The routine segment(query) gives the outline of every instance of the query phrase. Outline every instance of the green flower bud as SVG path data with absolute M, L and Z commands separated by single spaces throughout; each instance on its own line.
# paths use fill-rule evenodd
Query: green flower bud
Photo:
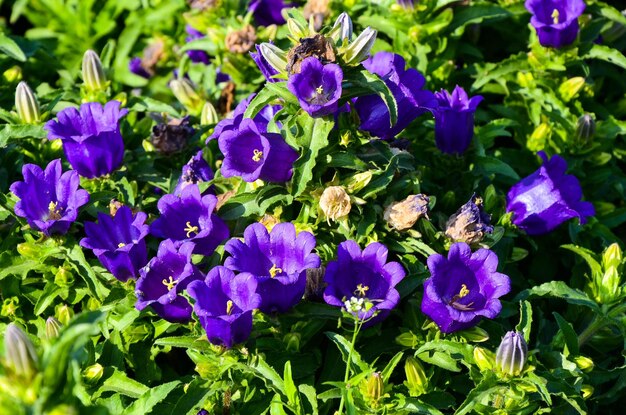
M 56 339 L 59 335 L 60 330 L 62 326 L 60 322 L 55 318 L 51 316 L 46 321 L 46 336 L 48 340 Z
M 21 67 L 17 66 L 13 66 L 5 71 L 3 74 L 4 79 L 9 83 L 19 82 L 22 78 L 22 71 Z
M 582 147 L 591 142 L 595 133 L 595 127 L 596 129 L 595 121 L 590 114 L 585 114 L 579 118 L 577 122 L 576 135 L 576 144 Z
M 353 32 L 353 24 L 351 19 L 347 13 L 343 12 L 337 18 L 329 35 L 336 42 L 343 42 L 344 40 L 351 41 Z
M 16 316 L 19 309 L 19 297 L 14 296 L 9 298 L 4 299 L 2 306 L 0 310 L 0 315 L 4 317 Z
M 97 363 L 90 366 L 83 370 L 82 374 L 84 379 L 86 383 L 91 384 L 96 384 L 101 378 L 103 376 L 104 370 L 103 366 Z
M 368 26 L 353 42 L 348 45 L 343 54 L 344 63 L 347 65 L 355 66 L 359 64 L 370 56 L 370 52 L 376 39 L 377 31 Z
M 621 272 L 622 254 L 621 249 L 617 243 L 612 243 L 604 252 L 602 256 L 602 264 L 603 274 L 596 276 L 595 284 L 597 285 L 597 300 L 603 304 L 608 304 L 616 300 L 620 292 L 621 278 Z
M 297 41 L 302 38 L 309 37 L 309 30 L 308 26 L 303 25 L 297 20 L 293 18 L 288 18 L 286 24 L 288 29 L 291 35 L 291 37 Z
M 79 411 L 74 407 L 66 404 L 62 404 L 53 408 L 51 411 L 46 413 L 46 415 L 79 415 Z
M 493 370 L 495 358 L 493 352 L 484 348 L 480 347 L 475 347 L 473 353 L 474 360 L 480 371 L 489 371 Z
M 581 390 L 583 399 L 587 399 L 592 396 L 594 391 L 594 387 L 590 385 L 586 384 L 581 386 Z
M 97 53 L 92 50 L 87 50 L 83 56 L 82 65 L 82 74 L 84 83 L 87 89 L 88 90 L 93 92 L 106 90 L 107 86 L 107 81 L 104 69 Z
M 30 381 L 37 372 L 38 361 L 38 357 L 33 344 L 26 334 L 15 324 L 11 323 L 6 328 L 4 340 L 5 360 L 7 368 L 14 374 L 23 380 Z
M 19 118 L 23 123 L 30 124 L 35 124 L 39 122 L 40 118 L 40 111 L 36 96 L 26 82 L 22 81 L 18 85 L 16 89 L 15 100 L 15 104 Z
M 576 364 L 578 368 L 584 372 L 589 372 L 593 370 L 594 366 L 594 362 L 590 358 L 583 356 L 577 356 L 573 358 L 573 359 Z
M 74 312 L 68 305 L 64 304 L 59 306 L 55 307 L 55 313 L 56 317 L 61 324 L 66 326 L 74 315 Z
M 71 271 L 64 267 L 60 267 L 55 274 L 54 283 L 60 287 L 68 287 L 74 284 L 74 277 Z
M 513 331 L 509 331 L 504 336 L 496 354 L 496 369 L 502 374 L 512 376 L 517 376 L 523 371 L 527 358 L 527 345 L 521 333 Z
M 578 94 L 585 84 L 585 79 L 582 77 L 575 77 L 567 80 L 560 85 L 558 91 L 564 101 L 567 102 L 574 98 Z
M 213 125 L 217 124 L 220 120 L 216 110 L 214 106 L 208 101 L 206 101 L 202 109 L 200 119 L 201 125 Z
M 365 187 L 371 180 L 373 176 L 372 170 L 364 172 L 358 173 L 349 178 L 346 184 L 347 191 L 351 193 L 355 193 L 359 191 Z
M 407 380 L 404 385 L 408 388 L 410 396 L 415 397 L 425 394 L 428 381 L 424 368 L 418 360 L 413 357 L 408 357 L 405 363 L 405 367 L 404 367 Z
M 187 78 L 181 78 L 170 81 L 170 87 L 173 93 L 180 103 L 188 109 L 191 113 L 196 113 L 200 110 L 202 105 L 203 105 L 202 100 L 194 88 L 193 84 Z
M 287 333 L 284 337 L 283 341 L 286 345 L 286 347 L 287 351 L 294 352 L 298 352 L 300 349 L 301 335 L 298 333 Z
M 380 401 L 384 394 L 384 383 L 380 372 L 375 372 L 366 380 L 365 387 L 362 392 L 366 401 L 373 407 L 378 407 Z
M 489 340 L 489 335 L 487 331 L 483 329 L 476 326 L 472 328 L 464 330 L 459 333 L 467 340 L 473 342 L 478 342 L 476 343 L 483 342 Z
M 550 135 L 552 130 L 549 124 L 545 123 L 542 123 L 538 126 L 537 126 L 527 141 L 526 145 L 529 150 L 534 152 L 545 149 L 546 142 Z
M 259 48 L 260 52 L 270 65 L 280 73 L 286 73 L 288 64 L 287 59 L 287 53 L 282 50 L 276 46 L 272 44 L 268 43 L 260 43 Z

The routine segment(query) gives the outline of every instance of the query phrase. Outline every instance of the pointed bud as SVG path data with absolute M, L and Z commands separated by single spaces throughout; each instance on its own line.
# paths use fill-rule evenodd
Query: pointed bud
M 60 287 L 65 288 L 71 286 L 74 282 L 74 277 L 71 271 L 64 267 L 60 267 L 57 271 L 54 278 L 54 283 Z
M 64 304 L 55 309 L 55 313 L 60 323 L 66 326 L 74 315 L 74 312 L 68 305 Z
M 576 133 L 576 143 L 581 147 L 591 142 L 595 133 L 596 126 L 595 121 L 590 114 L 585 114 L 579 118 L 577 122 Z
M 510 331 L 505 334 L 497 351 L 496 356 L 496 368 L 500 373 L 511 376 L 517 376 L 523 371 L 527 358 L 527 345 L 521 333 L 513 331 Z
M 188 79 L 184 78 L 178 78 L 180 79 L 175 79 L 170 82 L 170 87 L 173 93 L 180 103 L 188 109 L 191 113 L 197 112 L 202 104 L 202 100 L 195 90 L 193 84 Z
M 535 152 L 541 150 L 545 148 L 547 138 L 551 135 L 551 128 L 549 124 L 545 123 L 542 123 L 538 126 L 537 126 L 531 135 L 528 139 L 526 145 L 529 150 Z
M 107 87 L 107 81 L 104 69 L 97 53 L 92 50 L 87 50 L 83 56 L 82 65 L 82 73 L 84 84 L 89 91 L 104 91 Z
M 380 372 L 375 372 L 367 379 L 363 393 L 364 397 L 372 407 L 378 407 L 380 399 L 384 396 L 384 383 Z
M 369 184 L 373 176 L 372 171 L 368 171 L 355 174 L 347 180 L 346 187 L 349 193 L 355 193 L 359 191 Z
M 301 24 L 298 20 L 293 18 L 289 18 L 286 23 L 288 29 L 292 37 L 295 41 L 299 41 L 299 39 L 309 37 L 309 30 L 308 26 Z
M 351 19 L 347 13 L 343 11 L 339 16 L 335 22 L 330 35 L 331 38 L 336 41 L 343 42 L 344 40 L 351 41 L 353 32 L 353 24 Z
M 85 369 L 82 373 L 84 379 L 86 383 L 91 384 L 96 384 L 101 378 L 103 376 L 104 370 L 103 366 L 97 363 L 90 366 Z
M 295 333 L 291 332 L 293 333 L 288 333 L 285 335 L 283 340 L 286 346 L 286 350 L 290 352 L 298 352 L 300 349 L 301 340 L 301 336 L 299 333 Z
M 359 64 L 370 56 L 370 52 L 376 39 L 377 31 L 368 26 L 344 51 L 343 58 L 345 64 L 355 66 Z
M 574 98 L 578 94 L 585 84 L 585 78 L 581 77 L 574 77 L 567 80 L 560 85 L 558 91 L 564 101 L 567 102 Z
M 623 259 L 621 249 L 617 243 L 613 243 L 605 250 L 602 256 L 602 266 L 604 271 L 598 286 L 599 301 L 604 304 L 610 303 L 616 300 L 619 293 L 621 282 L 621 276 L 620 267 Z
M 322 193 L 319 203 L 320 208 L 328 220 L 336 221 L 337 220 L 348 215 L 351 209 L 351 203 L 350 198 L 343 186 L 328 186 Z
M 593 360 L 587 357 L 579 355 L 579 356 L 574 357 L 573 360 L 581 371 L 586 372 L 586 373 L 592 371 L 594 367 L 594 364 Z
M 288 64 L 287 59 L 287 54 L 282 50 L 276 46 L 270 43 L 263 43 L 259 46 L 259 50 L 270 66 L 280 73 L 286 73 Z
M 217 124 L 220 120 L 216 110 L 214 106 L 208 101 L 206 101 L 202 109 L 200 119 L 201 125 L 213 125 Z
M 591 385 L 586 384 L 581 386 L 581 390 L 583 399 L 587 399 L 592 396 L 594 391 L 594 387 Z
M 480 371 L 489 371 L 493 370 L 495 358 L 493 352 L 481 347 L 475 347 L 473 354 L 474 360 Z
M 413 357 L 408 357 L 405 363 L 405 373 L 407 379 L 405 383 L 409 391 L 409 395 L 413 397 L 419 396 L 425 393 L 428 380 L 424 369 L 420 362 Z
M 35 124 L 39 122 L 40 118 L 40 111 L 36 96 L 26 82 L 22 81 L 18 85 L 16 89 L 15 100 L 15 104 L 19 118 L 24 124 Z
M 3 74 L 4 79 L 9 83 L 13 83 L 21 80 L 22 78 L 22 71 L 21 67 L 17 66 L 13 66 L 5 71 Z
M 37 372 L 38 358 L 33 344 L 26 334 L 15 324 L 12 323 L 7 326 L 4 339 L 5 361 L 9 370 L 17 376 L 27 381 L 31 380 Z
M 46 336 L 48 340 L 51 340 L 57 338 L 61 329 L 61 323 L 55 318 L 51 316 L 46 321 Z

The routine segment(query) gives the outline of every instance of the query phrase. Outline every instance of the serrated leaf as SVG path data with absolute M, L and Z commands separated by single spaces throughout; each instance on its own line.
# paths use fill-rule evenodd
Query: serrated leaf
M 524 299 L 529 297 L 538 296 L 542 297 L 545 296 L 549 297 L 560 298 L 571 304 L 584 306 L 590 308 L 596 312 L 600 313 L 600 307 L 591 299 L 583 291 L 569 287 L 564 281 L 551 281 L 521 292 L 517 297 L 517 299 Z
M 154 341 L 154 345 L 159 345 L 166 346 L 183 348 L 201 351 L 208 351 L 212 350 L 212 346 L 204 337 L 188 336 L 174 336 L 172 337 L 159 338 Z
M 116 392 L 132 398 L 137 398 L 146 393 L 149 389 L 148 387 L 137 381 L 128 377 L 124 372 L 114 369 L 113 374 L 106 379 L 104 381 L 102 385 L 94 394 L 95 399 L 105 392 Z
M 123 412 L 123 415 L 144 415 L 152 412 L 155 406 L 166 398 L 170 392 L 180 384 L 180 381 L 172 381 L 149 389 L 149 390 L 142 395 Z
M 532 307 L 529 301 L 520 301 L 520 321 L 516 327 L 516 331 L 521 332 L 527 344 L 530 340 L 530 334 L 532 322 Z
M 292 193 L 293 197 L 297 197 L 302 194 L 313 177 L 313 170 L 317 162 L 316 159 L 320 150 L 328 145 L 328 137 L 334 126 L 334 122 L 332 119 L 320 118 L 312 119 L 306 114 L 303 115 L 310 119 L 305 122 L 304 131 L 307 137 L 299 143 L 301 146 L 301 156 L 294 164 L 292 182 Z
M 316 390 L 313 386 L 306 384 L 300 384 L 298 387 L 299 392 L 305 396 L 312 409 L 312 415 L 318 415 L 318 407 Z
M 0 131 L 0 148 L 7 147 L 5 146 L 13 140 L 28 138 L 45 138 L 47 134 L 43 129 L 43 125 L 15 125 L 9 124 L 4 126 Z
M 4 34 L 0 32 L 0 51 L 12 58 L 21 62 L 26 62 L 26 56 L 22 50 L 16 42 Z
M 622 67 L 620 68 L 626 69 L 626 58 L 623 53 L 616 49 L 614 49 L 604 45 L 593 44 L 590 49 L 583 57 L 585 59 L 597 59 L 605 61 L 616 65 Z
M 359 353 L 355 350 L 353 350 L 351 343 L 344 337 L 336 333 L 330 332 L 325 332 L 326 336 L 330 338 L 335 344 L 339 349 L 342 355 L 344 362 L 348 363 L 348 356 L 350 356 L 351 361 L 350 363 L 353 367 L 353 372 L 364 372 L 370 370 L 369 365 L 363 361 Z M 349 352 L 352 350 L 352 353 Z
M 351 73 L 344 81 L 342 87 L 344 91 L 343 99 L 371 95 L 378 95 L 386 105 L 390 115 L 390 127 L 396 124 L 398 113 L 397 103 L 393 94 L 385 83 L 378 76 L 367 71 L 363 70 L 358 72 Z

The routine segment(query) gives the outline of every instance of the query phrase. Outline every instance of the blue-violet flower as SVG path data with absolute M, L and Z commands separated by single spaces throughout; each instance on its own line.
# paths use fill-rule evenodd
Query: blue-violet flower
M 546 47 L 560 48 L 568 45 L 574 42 L 578 33 L 579 29 L 578 19 L 582 14 L 586 6 L 583 0 L 526 0 L 525 5 L 526 9 L 532 14 L 531 21 L 531 25 L 536 29 L 540 44 Z
M 273 24 L 280 25 L 284 24 L 286 21 L 282 15 L 282 9 L 292 7 L 291 3 L 285 3 L 284 0 L 252 0 L 248 7 L 248 11 L 252 12 L 257 23 L 262 26 L 268 26 Z
M 342 87 L 343 73 L 340 66 L 336 64 L 329 64 L 323 65 L 316 57 L 308 57 L 302 61 L 300 73 L 291 74 L 287 84 L 288 88 L 297 98 L 302 108 L 312 117 L 317 118 L 337 112 L 339 99 L 342 93 Z
M 201 50 L 188 50 L 187 54 L 192 62 L 197 63 L 202 63 L 206 65 L 210 64 L 210 57 L 205 51 Z M 195 29 L 191 25 L 186 25 L 185 30 L 188 35 L 184 41 L 189 42 L 206 37 L 203 33 Z
M 191 184 L 195 184 L 209 181 L 214 179 L 214 173 L 208 164 L 204 159 L 202 150 L 200 150 L 183 166 L 181 175 L 174 190 L 173 194 L 179 196 L 184 188 Z
M 483 96 L 475 96 L 470 99 L 464 89 L 457 85 L 451 94 L 445 90 L 435 93 L 438 103 L 438 108 L 434 111 L 435 123 L 435 139 L 437 147 L 443 152 L 448 154 L 459 153 L 463 153 L 468 147 L 473 137 L 474 121 L 474 114 L 479 103 L 483 100 Z

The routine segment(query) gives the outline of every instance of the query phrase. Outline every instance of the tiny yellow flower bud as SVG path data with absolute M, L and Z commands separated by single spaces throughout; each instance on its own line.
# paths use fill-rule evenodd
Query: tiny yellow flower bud
M 86 383 L 91 384 L 96 384 L 101 378 L 103 376 L 104 370 L 103 366 L 98 363 L 90 366 L 85 369 L 82 373 L 84 379 Z
M 203 105 L 202 100 L 194 88 L 193 84 L 187 78 L 181 78 L 170 81 L 170 87 L 177 100 L 191 112 L 196 113 L 200 110 L 202 105 Z
M 578 355 L 580 356 L 577 356 L 573 358 L 573 359 L 576 364 L 578 368 L 584 372 L 589 372 L 594 369 L 594 364 L 593 360 L 587 357 Z
M 379 406 L 380 401 L 384 394 L 384 383 L 380 372 L 375 372 L 366 380 L 365 386 L 362 390 L 364 397 L 368 402 L 371 406 L 375 408 Z
M 552 129 L 548 123 L 542 123 L 538 126 L 537 126 L 529 138 L 528 138 L 526 146 L 531 151 L 536 152 L 545 148 L 547 140 L 551 134 Z
M 322 194 L 319 203 L 321 209 L 328 220 L 337 220 L 348 215 L 351 209 L 351 205 L 350 198 L 345 189 L 341 186 L 330 186 L 325 189 Z
M 68 324 L 71 319 L 74 315 L 74 312 L 68 305 L 64 304 L 55 308 L 55 313 L 56 317 L 61 324 L 66 325 Z
M 493 352 L 484 348 L 480 347 L 475 347 L 473 354 L 474 360 L 476 364 L 481 371 L 489 371 L 493 370 L 495 361 L 495 356 Z
M 583 399 L 587 399 L 593 395 L 594 391 L 594 387 L 590 385 L 586 384 L 584 385 L 582 385 L 581 390 Z

